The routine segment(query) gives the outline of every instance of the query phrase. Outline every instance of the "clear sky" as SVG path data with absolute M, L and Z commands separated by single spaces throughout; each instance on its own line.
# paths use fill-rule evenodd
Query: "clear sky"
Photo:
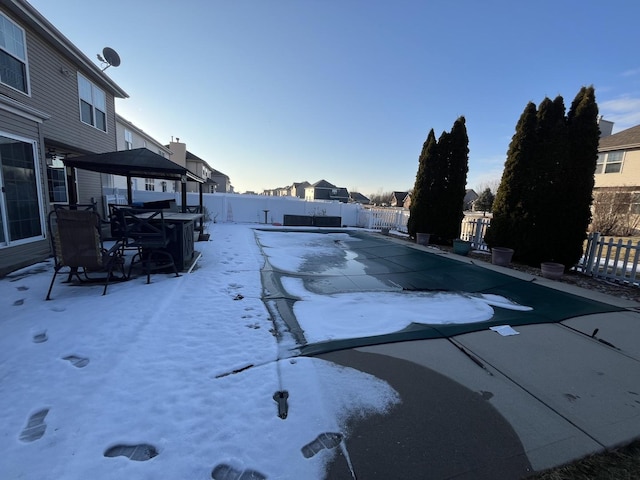
M 322 179 L 365 195 L 413 188 L 421 147 L 432 127 L 438 135 L 451 127 L 458 116 L 465 115 L 470 147 L 468 188 L 478 188 L 499 179 L 516 122 L 529 101 L 539 104 L 546 97 L 563 96 L 567 109 L 582 85 L 594 85 L 601 115 L 615 123 L 613 133 L 640 123 L 640 28 L 640 3 L 635 0 L 592 1 L 434 0 L 184 0 L 180 2 L 165 0 L 31 0 L 32 4 L 92 60 L 106 45 L 117 50 L 123 63 L 106 71 L 131 97 L 115 102 L 118 113 L 163 143 L 179 137 L 187 149 L 230 177 L 237 193 L 275 188 L 306 180 L 312 183 Z

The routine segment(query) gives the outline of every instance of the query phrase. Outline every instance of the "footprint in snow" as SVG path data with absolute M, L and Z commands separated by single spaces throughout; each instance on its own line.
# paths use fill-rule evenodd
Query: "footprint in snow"
M 69 361 L 73 366 L 78 368 L 82 368 L 89 364 L 89 359 L 87 358 L 79 357 L 74 355 L 70 355 L 70 356 L 63 357 L 63 360 Z
M 302 453 L 305 458 L 311 458 L 324 449 L 332 449 L 336 447 L 341 443 L 343 437 L 342 433 L 326 432 L 320 434 L 316 439 L 301 448 Z
M 46 333 L 46 329 L 45 331 L 39 332 L 35 334 L 32 338 L 33 342 L 36 343 L 43 343 L 47 341 L 48 337 Z
M 214 468 L 211 474 L 212 479 L 217 480 L 266 480 L 267 477 L 259 472 L 249 469 L 240 470 L 225 464 L 220 464 Z
M 140 444 L 138 445 L 117 445 L 110 448 L 105 451 L 104 456 L 109 457 L 124 456 L 135 461 L 146 461 L 158 455 L 158 452 L 154 446 L 147 444 Z
M 13 304 L 13 306 L 19 306 L 24 304 L 24 299 L 18 299 L 20 300 L 16 300 Z
M 28 420 L 27 425 L 20 434 L 20 440 L 24 442 L 32 442 L 41 438 L 44 434 L 46 430 L 46 425 L 44 420 L 50 409 L 43 409 L 31 415 Z

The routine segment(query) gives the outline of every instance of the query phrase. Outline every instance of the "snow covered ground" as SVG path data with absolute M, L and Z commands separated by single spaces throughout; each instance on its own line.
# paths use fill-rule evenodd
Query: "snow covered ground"
M 196 244 L 202 256 L 193 272 L 178 277 L 156 273 L 148 286 L 144 276 L 110 285 L 106 296 L 101 296 L 102 286 L 68 286 L 57 280 L 49 302 L 44 299 L 53 270 L 50 262 L 29 267 L 0 280 L 0 479 L 183 479 L 232 478 L 244 471 L 247 478 L 295 479 L 320 479 L 337 448 L 348 458 L 348 433 L 344 427 L 348 418 L 386 411 L 402 400 L 388 384 L 365 373 L 312 358 L 296 357 L 293 338 L 276 328 L 263 299 L 260 271 L 268 257 L 269 264 L 293 275 L 282 280 L 288 293 L 299 298 L 294 311 L 308 342 L 381 334 L 401 329 L 411 322 L 433 323 L 489 320 L 495 307 L 524 308 L 499 297 L 385 290 L 327 295 L 310 292 L 295 274 L 312 257 L 342 255 L 357 269 L 357 260 L 348 254 L 349 234 L 320 234 L 254 230 L 258 225 L 210 224 L 211 241 Z M 288 415 L 280 418 L 277 399 L 287 396 Z M 356 318 L 350 325 L 339 319 Z

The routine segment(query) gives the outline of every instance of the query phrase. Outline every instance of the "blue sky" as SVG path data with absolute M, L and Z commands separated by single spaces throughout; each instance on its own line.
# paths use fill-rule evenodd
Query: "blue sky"
M 123 63 L 106 71 L 131 97 L 116 103 L 117 112 L 163 143 L 179 137 L 189 150 L 229 176 L 237 192 L 274 188 L 306 180 L 313 183 L 323 178 L 336 185 L 368 194 L 413 188 L 422 145 L 432 127 L 438 136 L 464 114 L 470 140 L 468 188 L 477 188 L 500 179 L 508 145 L 527 102 L 562 95 L 567 109 L 582 85 L 594 85 L 601 115 L 614 123 L 614 132 L 640 124 L 640 28 L 640 4 L 635 0 L 594 1 L 590 0 L 485 1 L 331 0 L 208 0 L 158 1 L 32 0 L 32 4 L 92 60 L 106 45 L 117 50 Z

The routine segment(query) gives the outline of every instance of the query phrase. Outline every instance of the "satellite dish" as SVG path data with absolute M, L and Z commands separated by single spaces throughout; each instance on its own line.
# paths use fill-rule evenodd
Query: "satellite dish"
M 113 49 L 109 47 L 105 47 L 102 52 L 102 56 L 98 55 L 98 59 L 102 62 L 107 64 L 102 71 L 105 71 L 108 67 L 112 66 L 117 67 L 120 65 L 121 61 L 119 56 L 117 52 Z

